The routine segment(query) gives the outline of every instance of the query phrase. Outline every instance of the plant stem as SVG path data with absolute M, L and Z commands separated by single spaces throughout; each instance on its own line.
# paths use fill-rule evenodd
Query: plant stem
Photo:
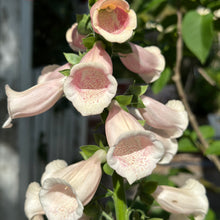
M 196 133 L 199 140 L 201 144 L 200 147 L 201 152 L 205 153 L 206 150 L 209 146 L 207 142 L 200 131 L 198 123 L 189 105 L 186 94 L 185 94 L 181 80 L 181 70 L 182 52 L 182 48 L 183 46 L 181 29 L 182 21 L 182 14 L 179 8 L 177 11 L 177 29 L 178 37 L 176 47 L 176 65 L 174 69 L 174 73 L 173 80 L 174 81 L 179 95 L 185 107 L 189 117 L 189 121 L 190 121 L 192 127 Z M 208 155 L 207 157 L 215 164 L 216 168 L 220 171 L 220 162 L 217 156 L 215 155 Z
M 115 172 L 114 172 L 112 176 L 113 188 L 114 192 L 113 197 L 115 209 L 116 215 L 116 219 L 119 220 L 126 220 L 127 218 L 127 208 L 125 192 L 124 187 L 124 182 L 122 177 L 120 176 Z

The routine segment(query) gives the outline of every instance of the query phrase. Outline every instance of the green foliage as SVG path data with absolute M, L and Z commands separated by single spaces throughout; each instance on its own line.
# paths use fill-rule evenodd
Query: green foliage
M 114 172 L 114 170 L 107 164 L 109 163 L 105 163 L 103 166 L 103 170 L 107 175 L 112 176 Z
M 91 49 L 96 41 L 96 39 L 92 34 L 90 35 L 89 35 L 83 39 L 83 44 L 86 48 Z
M 83 145 L 85 146 L 81 146 L 80 149 L 81 150 L 80 153 L 85 160 L 86 160 L 92 156 L 96 151 L 100 149 L 101 148 L 95 145 Z
M 78 25 L 77 28 L 79 33 L 83 35 L 86 35 L 92 32 L 91 22 L 90 18 L 90 14 L 86 14 L 80 15 L 78 13 L 77 17 L 77 21 Z
M 204 63 L 209 55 L 211 46 L 212 46 L 214 34 L 213 27 L 213 18 L 211 13 L 205 15 L 201 15 L 196 11 L 189 11 L 191 12 L 187 12 L 182 23 L 182 29 L 183 39 L 187 46 L 201 62 L 202 63 Z
M 207 155 L 212 154 L 220 156 L 220 142 L 218 139 L 217 141 L 213 141 L 209 146 L 210 147 L 206 150 L 205 154 L 206 152 Z
M 156 94 L 158 94 L 166 85 L 170 80 L 171 78 L 171 70 L 170 68 L 166 68 L 161 74 L 160 78 L 153 83 L 152 87 L 152 91 Z
M 64 55 L 66 59 L 68 62 L 69 63 L 73 65 L 78 64 L 82 58 L 83 56 L 83 54 L 77 55 L 73 53 L 64 53 Z
M 59 72 L 65 76 L 69 76 L 70 74 L 70 69 L 66 69 L 59 71 Z

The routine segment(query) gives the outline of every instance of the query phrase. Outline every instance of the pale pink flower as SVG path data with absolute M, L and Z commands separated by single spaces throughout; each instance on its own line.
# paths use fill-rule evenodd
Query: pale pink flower
M 141 96 L 142 100 L 146 108 L 142 108 L 138 109 L 143 118 L 148 126 L 152 127 L 151 130 L 157 133 L 161 136 L 167 137 L 172 139 L 180 137 L 188 126 L 188 116 L 186 111 L 181 101 L 177 100 L 171 100 L 165 105 L 151 98 L 146 96 Z
M 109 115 L 106 120 L 105 129 L 107 140 L 110 148 L 107 154 L 107 161 L 110 167 L 111 167 L 120 175 L 126 178 L 131 185 L 133 182 L 151 174 L 156 165 L 162 157 L 164 153 L 164 149 L 161 143 L 158 141 L 153 133 L 144 129 L 140 124 L 132 115 L 120 108 L 120 107 L 116 101 L 113 101 L 110 107 Z
M 8 128 L 12 126 L 11 119 L 26 117 L 34 116 L 43 113 L 49 109 L 62 97 L 63 93 L 63 89 L 64 77 L 59 71 L 67 68 L 70 64 L 66 64 L 58 68 L 53 65 L 48 67 L 42 71 L 42 75 L 38 78 L 38 84 L 24 91 L 20 92 L 15 91 L 11 89 L 7 84 L 5 87 L 6 93 L 8 100 L 8 109 L 9 117 L 2 127 L 4 128 Z
M 25 205 L 25 212 L 28 218 L 36 215 L 45 214 L 49 220 L 75 220 L 80 218 L 83 214 L 83 206 L 89 203 L 96 191 L 99 185 L 101 178 L 102 173 L 101 164 L 103 162 L 106 160 L 106 154 L 104 150 L 98 150 L 94 155 L 87 160 L 83 161 L 67 166 L 66 162 L 62 160 L 56 160 L 48 164 L 43 175 L 42 174 L 41 183 L 42 187 L 38 186 L 37 193 L 32 193 L 32 195 L 27 190 Z M 40 213 L 34 210 L 38 209 L 42 211 Z M 36 203 L 36 207 L 32 206 Z M 41 209 L 40 209 L 39 204 L 41 204 Z M 34 194 L 34 197 L 31 196 Z
M 135 12 L 131 9 L 130 8 L 129 4 L 124 0 L 98 0 L 92 7 L 90 11 L 91 19 L 92 26 L 95 32 L 103 36 L 107 41 L 114 42 L 122 43 L 128 40 L 132 36 L 133 32 L 137 25 L 137 20 Z
M 66 98 L 70 100 L 75 108 L 84 116 L 100 114 L 104 108 L 108 106 L 115 95 L 117 90 L 117 82 L 112 75 L 112 62 L 110 57 L 106 51 L 105 51 L 101 42 L 96 42 L 92 49 L 81 59 L 80 63 L 75 65 L 71 70 L 70 75 L 66 79 L 64 83 L 64 91 Z
M 144 48 L 138 45 L 131 43 L 129 43 L 131 47 L 132 51 L 132 53 L 124 54 L 119 54 L 120 59 L 126 68 L 135 73 L 136 73 L 147 83 L 153 82 L 159 78 L 162 71 L 164 70 L 165 66 L 165 60 L 163 56 L 160 51 L 160 49 L 154 46 L 150 46 Z
M 164 154 L 161 159 L 158 163 L 159 164 L 169 164 L 173 158 L 176 154 L 178 150 L 178 143 L 176 139 L 172 139 L 163 137 L 159 135 L 155 134 L 157 139 L 161 142 L 164 148 Z
M 26 198 L 24 208 L 25 214 L 29 220 L 42 220 L 44 219 L 43 216 L 45 213 L 41 205 L 39 198 L 39 193 L 41 188 L 38 182 L 32 182 L 31 185 L 30 183 L 26 192 Z
M 79 34 L 78 29 L 77 31 L 78 23 L 74 23 L 71 27 L 71 28 L 68 29 L 66 33 L 66 39 L 69 44 L 69 45 L 73 50 L 78 52 L 79 51 L 85 51 L 86 49 L 87 48 L 83 45 L 83 41 L 82 40 L 87 36 Z
M 159 185 L 154 193 L 152 194 L 155 199 L 163 209 L 171 213 L 178 214 L 179 214 L 180 219 L 184 219 L 182 215 L 188 216 L 193 215 L 195 219 L 196 220 L 203 220 L 208 211 L 208 205 L 209 207 L 208 200 L 206 195 L 206 191 L 203 185 L 196 180 L 192 179 L 188 179 L 184 185 L 180 188 L 178 188 L 167 186 Z

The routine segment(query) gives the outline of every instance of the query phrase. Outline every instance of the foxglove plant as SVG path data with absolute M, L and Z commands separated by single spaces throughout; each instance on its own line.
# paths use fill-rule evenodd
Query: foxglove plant
M 94 205 L 99 200 L 94 196 L 100 184 L 103 171 L 112 177 L 112 189 L 107 188 L 104 197 L 113 197 L 115 214 L 103 210 L 91 219 L 100 219 L 104 217 L 109 220 L 128 220 L 133 212 L 147 213 L 146 209 L 142 212 L 132 207 L 133 203 L 143 201 L 149 205 L 154 198 L 165 211 L 172 213 L 169 220 L 188 219 L 192 214 L 196 220 L 203 220 L 208 210 L 208 202 L 205 189 L 197 180 L 189 179 L 183 187 L 178 188 L 156 184 L 147 180 L 158 166 L 170 163 L 178 150 L 178 138 L 182 136 L 188 125 L 188 115 L 182 102 L 178 100 L 171 100 L 167 103 L 163 104 L 145 95 L 148 86 L 131 85 L 124 95 L 117 94 L 118 83 L 115 77 L 113 57 L 117 55 L 124 67 L 140 76 L 147 85 L 159 79 L 165 67 L 165 59 L 158 47 L 154 46 L 143 47 L 131 42 L 137 23 L 137 16 L 126 0 L 95 0 L 89 1 L 90 11 L 89 15 L 83 16 L 66 31 L 66 40 L 71 48 L 79 54 L 64 54 L 68 62 L 62 66 L 52 65 L 43 68 L 36 85 L 22 92 L 16 92 L 7 85 L 6 92 L 8 99 L 8 105 L 9 119 L 4 123 L 3 128 L 10 127 L 12 119 L 32 116 L 43 113 L 53 106 L 62 96 L 66 97 L 83 116 L 97 115 L 101 114 L 102 121 L 105 128 L 105 138 L 96 136 L 96 145 L 81 146 L 81 153 L 85 160 L 69 165 L 63 160 L 54 160 L 47 165 L 41 179 L 41 185 L 36 182 L 30 183 L 26 191 L 25 214 L 29 220 L 42 220 L 45 216 L 50 220 L 68 220 L 87 219 L 87 205 Z M 135 186 L 135 195 L 127 208 L 125 189 L 126 181 L 129 187 Z M 140 192 L 141 187 L 145 188 Z

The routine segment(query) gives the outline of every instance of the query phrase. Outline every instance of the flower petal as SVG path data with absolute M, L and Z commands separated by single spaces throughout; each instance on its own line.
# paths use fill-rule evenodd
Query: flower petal
M 74 220 L 80 218 L 83 214 L 83 206 L 81 202 L 78 198 L 74 190 L 69 184 L 64 181 L 60 179 L 59 179 L 50 178 L 45 180 L 39 195 L 40 195 L 40 200 L 43 208 L 49 220 Z
M 107 40 L 111 42 L 115 42 L 122 43 L 128 40 L 132 36 L 133 32 L 137 25 L 137 20 L 135 12 L 131 9 L 129 9 L 129 4 L 124 0 L 98 0 L 92 7 L 90 11 L 92 25 L 95 32 L 101 35 Z
M 41 178 L 41 183 L 43 186 L 43 182 L 47 179 L 53 177 L 53 174 L 58 171 L 63 169 L 64 168 L 68 166 L 66 162 L 63 160 L 55 160 L 53 161 L 48 164 L 47 165 L 45 168 L 45 172 L 43 174 Z
M 166 164 L 170 163 L 170 162 L 173 158 L 176 153 L 177 153 L 178 147 L 178 143 L 176 139 L 171 139 L 162 137 L 158 135 L 156 135 L 156 137 L 162 144 L 164 148 L 164 154 L 160 161 L 159 160 L 159 164 Z
M 146 96 L 142 96 L 142 100 L 145 106 L 145 108 L 139 109 L 140 112 L 146 123 L 152 127 L 152 130 L 162 136 L 170 138 L 176 138 L 181 136 L 188 125 L 188 116 L 181 101 L 177 100 L 172 100 L 170 101 L 165 105 L 153 99 Z
M 107 140 L 110 147 L 113 147 L 118 140 L 119 137 L 124 134 L 128 132 L 143 131 L 144 131 L 144 129 L 136 119 L 130 114 L 122 109 L 117 102 L 117 101 L 113 100 L 111 104 L 108 116 L 106 120 L 105 127 L 105 131 Z
M 126 178 L 131 185 L 135 181 L 147 176 L 151 174 L 157 163 L 161 158 L 164 152 L 163 147 L 159 141 L 155 139 L 155 136 L 151 133 L 147 131 L 132 131 L 120 136 L 117 143 L 115 143 L 114 147 L 110 147 L 110 148 L 107 154 L 107 161 L 110 167 L 111 167 L 120 175 Z
M 196 220 L 203 220 L 208 210 L 208 201 L 205 193 L 205 189 L 203 185 L 201 184 L 196 180 L 192 179 L 188 179 L 183 187 L 179 188 L 172 187 L 168 186 L 158 186 L 155 192 L 152 194 L 155 199 L 160 205 L 163 209 L 171 213 L 179 214 L 183 214 L 187 216 L 192 215 L 194 215 Z
M 26 192 L 26 196 L 24 208 L 25 214 L 26 215 L 28 219 L 32 220 L 34 219 L 43 220 L 43 216 L 45 213 L 41 205 L 39 198 L 39 193 L 41 188 L 39 184 L 37 182 L 33 182 L 31 183 L 30 183 Z
M 76 65 L 72 68 L 70 76 L 66 80 L 64 84 L 64 91 L 66 98 L 70 100 L 73 104 L 76 109 L 84 116 L 90 115 L 94 115 L 102 113 L 103 109 L 109 105 L 112 99 L 115 95 L 117 90 L 117 82 L 113 76 L 104 72 L 105 70 L 101 64 L 95 63 L 81 63 Z
M 59 79 L 55 80 L 51 80 L 47 82 L 34 86 L 29 89 L 22 92 L 17 92 L 13 90 L 7 85 L 5 87 L 6 93 L 8 97 L 8 107 L 9 119 L 3 124 L 2 128 L 7 128 L 12 126 L 11 121 L 16 118 L 28 117 L 40 114 L 46 111 L 54 105 L 61 97 L 63 93 L 63 81 L 62 79 Z
M 146 47 L 144 48 L 138 45 L 131 43 L 129 43 L 131 47 L 132 51 L 132 53 L 124 54 L 120 54 L 120 59 L 126 68 L 135 73 L 139 74 L 140 77 L 147 83 L 153 82 L 159 78 L 162 71 L 164 70 L 165 66 L 165 60 L 163 56 L 160 51 L 160 49 L 154 46 Z
M 66 39 L 69 44 L 69 45 L 73 50 L 78 52 L 79 51 L 86 51 L 86 47 L 84 46 L 82 40 L 87 36 L 79 34 L 78 30 L 77 29 L 78 23 L 74 23 L 71 28 L 68 29 L 66 33 Z
M 40 84 L 51 80 L 57 79 L 61 79 L 65 77 L 64 75 L 59 72 L 60 71 L 66 69 L 70 69 L 71 67 L 72 66 L 68 63 L 65 64 L 61 66 L 55 64 L 53 65 L 49 65 L 43 68 L 41 72 L 41 74 L 38 78 L 38 82 L 36 83 Z

